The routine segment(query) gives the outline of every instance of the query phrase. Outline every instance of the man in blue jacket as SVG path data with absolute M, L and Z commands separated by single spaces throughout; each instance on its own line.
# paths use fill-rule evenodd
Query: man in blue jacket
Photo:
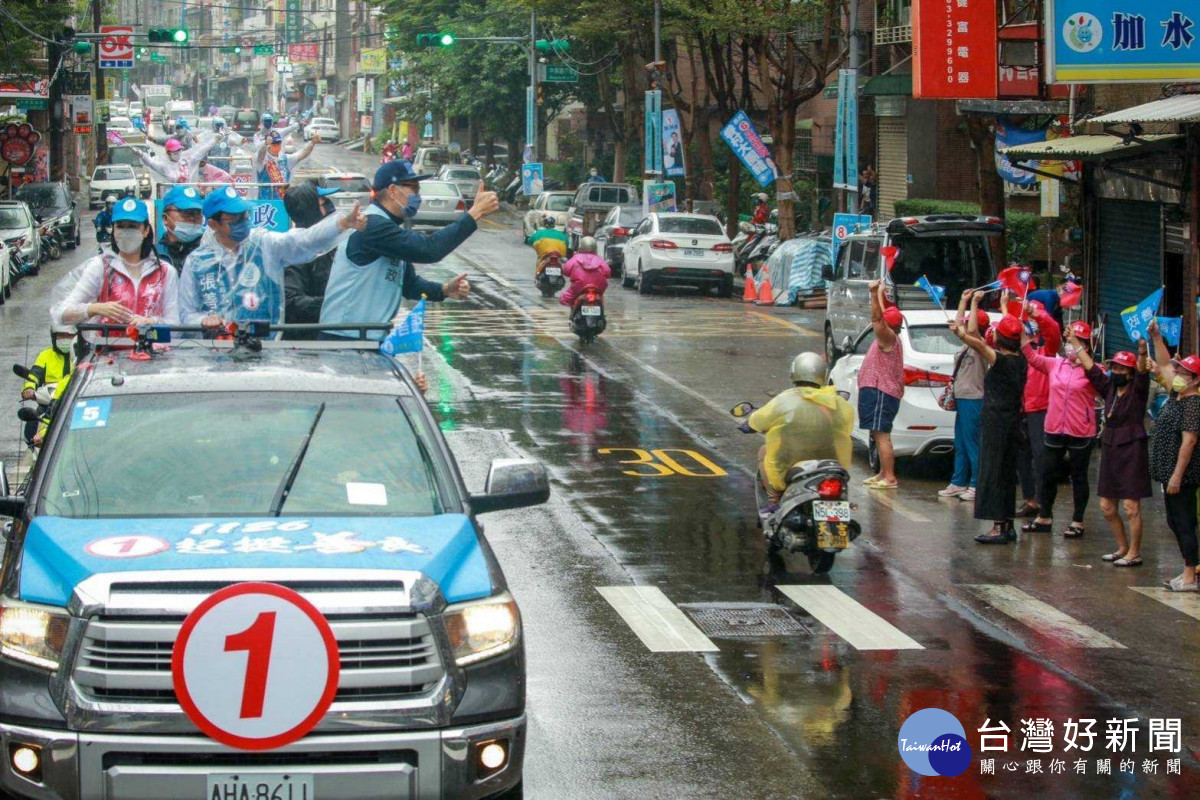
M 477 221 L 500 208 L 497 194 L 480 189 L 470 209 L 454 222 L 433 234 L 410 231 L 403 226 L 404 218 L 415 216 L 420 205 L 420 181 L 434 177 L 430 175 L 416 175 L 409 161 L 398 160 L 385 163 L 376 171 L 373 182 L 374 200 L 366 211 L 367 225 L 339 245 L 332 265 L 319 320 L 324 324 L 361 323 L 388 323 L 396 317 L 402 298 L 417 300 L 423 295 L 431 302 L 467 298 L 470 287 L 465 273 L 442 284 L 420 278 L 412 264 L 437 262 L 446 257 L 475 231 Z M 339 332 L 322 332 L 322 338 L 337 336 Z M 357 337 L 357 332 L 345 331 L 341 335 Z M 373 338 L 382 338 L 382 332 L 369 332 Z

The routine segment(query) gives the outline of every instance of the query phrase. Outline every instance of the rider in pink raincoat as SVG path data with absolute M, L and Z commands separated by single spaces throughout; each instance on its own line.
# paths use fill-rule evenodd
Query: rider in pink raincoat
M 593 286 L 601 296 L 606 291 L 608 279 L 611 275 L 611 269 L 604 259 L 596 254 L 597 244 L 593 237 L 588 236 L 581 239 L 577 253 L 567 261 L 563 268 L 563 276 L 570 280 L 570 285 L 560 294 L 560 303 L 571 308 L 576 300 L 583 293 L 587 286 Z

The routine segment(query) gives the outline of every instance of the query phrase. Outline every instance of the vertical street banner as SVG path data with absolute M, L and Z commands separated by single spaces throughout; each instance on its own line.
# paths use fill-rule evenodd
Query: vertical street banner
M 543 169 L 542 163 L 527 163 L 522 166 L 522 190 L 524 195 L 533 197 L 541 194 L 544 186 Z
M 651 173 L 662 174 L 663 164 L 661 90 L 653 90 L 645 92 L 645 171 Z
M 744 111 L 739 110 L 721 130 L 720 135 L 746 168 L 750 171 L 757 182 L 764 188 L 773 183 L 778 175 L 778 170 L 768 148 L 763 141 L 754 124 Z
M 366 111 L 366 79 L 360 76 L 356 80 L 356 111 L 361 113 Z
M 678 178 L 685 177 L 686 173 L 684 149 L 679 115 L 677 109 L 667 109 L 662 111 L 663 174 L 667 177 Z
M 834 164 L 833 188 L 857 191 L 858 161 L 858 85 L 857 70 L 845 69 L 839 71 L 837 113 L 835 131 Z
M 912 0 L 913 69 L 913 97 L 933 99 L 996 99 L 999 85 L 998 34 L 996 0 Z
M 284 31 L 286 43 L 294 43 L 299 41 L 301 37 L 302 26 L 301 13 L 301 4 L 300 0 L 286 0 L 285 5 L 285 10 Z
M 678 210 L 677 204 L 676 187 L 673 181 L 646 183 L 646 193 L 649 212 L 653 213 L 668 212 L 674 212 Z
M 99 69 L 132 69 L 134 65 L 134 46 L 132 40 L 134 28 L 127 25 L 107 25 L 100 28 L 102 36 L 99 45 Z

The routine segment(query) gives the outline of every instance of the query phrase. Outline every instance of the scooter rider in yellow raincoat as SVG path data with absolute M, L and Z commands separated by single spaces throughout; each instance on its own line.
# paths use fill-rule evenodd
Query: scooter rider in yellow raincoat
M 838 394 L 835 387 L 826 385 L 827 368 L 823 358 L 815 353 L 803 353 L 792 360 L 791 377 L 794 387 L 781 393 L 749 417 L 745 425 L 754 431 L 765 434 L 766 441 L 759 453 L 759 470 L 771 507 L 778 504 L 786 487 L 785 476 L 788 470 L 799 462 L 812 459 L 835 459 L 849 470 L 852 458 L 852 442 L 851 437 L 855 416 L 854 408 Z

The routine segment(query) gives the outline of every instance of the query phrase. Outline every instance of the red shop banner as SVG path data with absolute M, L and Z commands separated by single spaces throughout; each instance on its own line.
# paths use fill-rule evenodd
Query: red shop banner
M 912 7 L 913 45 L 913 96 L 917 98 L 944 99 L 996 99 L 998 86 L 997 17 L 996 0 L 914 0 Z
M 288 54 L 288 58 L 291 63 L 317 63 L 319 55 L 319 47 L 318 43 L 294 43 L 289 45 Z

